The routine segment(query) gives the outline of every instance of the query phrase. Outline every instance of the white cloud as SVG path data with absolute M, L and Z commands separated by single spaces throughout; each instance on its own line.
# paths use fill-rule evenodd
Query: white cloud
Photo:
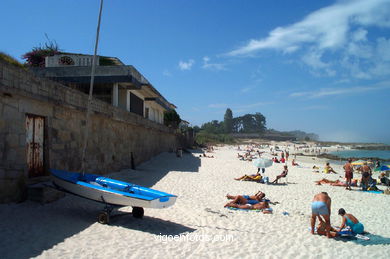
M 210 63 L 210 58 L 206 56 L 204 57 L 203 58 L 203 64 L 202 68 L 206 69 L 217 70 L 226 70 L 225 66 L 224 64 L 216 63 Z
M 290 94 L 290 97 L 303 97 L 312 99 L 313 98 L 319 98 L 338 95 L 343 95 L 347 96 L 360 93 L 390 89 L 390 81 L 386 81 L 377 85 L 363 86 L 359 86 L 348 88 L 323 88 L 316 91 L 297 92 Z
M 242 105 L 230 105 L 222 103 L 209 104 L 208 107 L 210 108 L 217 109 L 221 109 L 221 110 L 217 112 L 225 111 L 223 110 L 230 107 L 236 113 L 246 112 L 247 111 L 252 111 L 253 113 L 253 109 L 259 107 L 271 104 L 274 104 L 271 102 L 257 102 L 255 103 L 248 104 Z
M 315 45 L 319 49 L 337 48 L 342 46 L 348 39 L 348 33 L 353 25 L 362 25 L 366 26 L 375 25 L 379 26 L 390 27 L 390 21 L 388 18 L 388 13 L 382 10 L 390 11 L 389 0 L 355 0 L 353 1 L 341 1 L 335 4 L 318 10 L 308 15 L 301 21 L 289 26 L 276 28 L 270 32 L 268 37 L 263 39 L 257 40 L 251 39 L 249 43 L 242 47 L 232 51 L 228 54 L 233 56 L 240 55 L 247 55 L 262 49 L 280 49 L 288 53 L 296 51 L 301 45 L 307 43 Z M 360 39 L 363 35 L 363 31 L 360 31 Z
M 238 109 L 247 109 L 254 108 L 267 105 L 272 104 L 272 102 L 257 102 L 255 103 L 249 104 L 237 106 Z
M 246 87 L 244 89 L 243 87 L 240 91 L 243 93 L 246 93 L 253 89 L 255 87 Z
M 217 103 L 215 104 L 209 104 L 208 107 L 211 108 L 227 108 L 228 105 L 227 104 Z
M 313 67 L 314 68 L 324 68 L 329 67 L 329 64 L 327 64 L 321 60 L 322 54 L 323 53 L 315 50 L 305 54 L 302 58 L 302 61 L 308 65 Z
M 301 61 L 312 69 L 312 74 L 334 76 L 347 72 L 350 77 L 371 79 L 375 75 L 389 75 L 390 71 L 385 69 L 390 61 L 390 39 L 379 38 L 375 41 L 368 41 L 369 28 L 376 27 L 390 28 L 390 0 L 340 0 L 334 4 L 311 13 L 298 22 L 284 27 L 278 27 L 269 32 L 268 37 L 249 40 L 247 44 L 231 51 L 226 55 L 235 56 L 251 56 L 261 50 L 277 50 L 283 53 L 302 55 Z
M 163 73 L 163 75 L 167 77 L 171 77 L 172 75 L 168 70 L 164 70 Z
M 312 106 L 308 106 L 300 108 L 299 110 L 303 110 L 307 111 L 312 110 L 326 110 L 330 108 L 328 106 L 318 105 L 314 105 Z
M 181 61 L 179 62 L 179 66 L 180 70 L 191 70 L 191 69 L 195 62 L 193 59 L 191 59 L 187 61 Z
M 366 41 L 367 39 L 367 35 L 368 31 L 364 29 L 360 28 L 359 29 L 352 33 L 352 37 L 351 38 L 355 41 Z
M 377 55 L 382 58 L 383 61 L 390 61 L 390 39 L 387 39 L 382 37 L 377 39 L 377 48 L 376 46 Z

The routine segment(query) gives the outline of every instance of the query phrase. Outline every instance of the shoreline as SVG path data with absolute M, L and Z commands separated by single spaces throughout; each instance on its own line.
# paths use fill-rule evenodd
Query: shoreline
M 386 162 L 390 162 L 390 159 L 384 159 L 376 157 L 354 157 L 352 156 L 347 158 L 335 155 L 328 153 L 324 153 L 317 155 L 307 155 L 302 153 L 298 155 L 304 156 L 315 157 L 319 158 L 323 158 L 336 161 L 347 161 L 349 158 L 353 160 L 353 161 L 360 160 L 375 161 Z

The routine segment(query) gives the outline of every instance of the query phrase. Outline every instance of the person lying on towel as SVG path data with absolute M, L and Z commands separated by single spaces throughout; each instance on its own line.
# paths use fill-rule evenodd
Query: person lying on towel
M 340 186 L 345 187 L 347 186 L 347 182 L 346 181 L 338 180 L 329 180 L 325 178 L 322 179 L 318 181 L 316 181 L 314 182 L 318 185 L 327 184 L 329 184 L 333 186 Z M 351 186 L 357 186 L 357 180 L 355 179 L 354 178 L 351 182 Z
M 256 174 L 249 175 L 245 175 L 237 178 L 233 178 L 236 180 L 249 181 L 259 181 L 263 178 L 262 177 L 260 173 L 260 170 L 258 170 Z
M 326 230 L 326 226 L 325 219 L 324 219 L 319 215 L 318 214 L 319 223 L 317 229 L 317 233 L 318 235 L 322 235 L 326 236 L 327 234 Z M 337 236 L 338 234 L 336 229 L 331 226 L 330 229 L 330 233 L 329 237 L 333 238 Z
M 268 200 L 267 202 L 265 199 L 265 195 L 263 192 L 259 191 L 259 192 L 252 196 L 245 195 L 241 195 L 233 196 L 229 195 L 225 196 L 229 199 L 233 200 L 229 202 L 223 207 L 230 207 L 244 209 L 255 209 L 259 210 L 269 208 Z

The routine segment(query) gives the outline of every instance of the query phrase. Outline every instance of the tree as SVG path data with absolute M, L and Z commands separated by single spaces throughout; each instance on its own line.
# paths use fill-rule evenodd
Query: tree
M 220 134 L 224 132 L 223 126 L 223 122 L 219 122 L 216 120 L 212 120 L 214 121 L 208 122 L 202 125 L 201 129 L 208 133 L 216 134 Z
M 164 124 L 169 127 L 176 128 L 174 129 L 178 128 L 179 125 L 181 121 L 179 114 L 177 114 L 176 110 L 169 110 L 164 112 Z
M 234 132 L 241 133 L 257 133 L 262 134 L 265 130 L 266 120 L 264 116 L 260 113 L 257 113 L 253 114 L 246 114 L 242 116 L 233 119 L 233 128 Z
M 193 127 L 194 133 L 197 133 L 201 130 L 199 126 L 195 126 Z
M 233 129 L 233 114 L 231 109 L 229 108 L 227 108 L 224 117 L 224 132 L 227 133 L 232 133 Z

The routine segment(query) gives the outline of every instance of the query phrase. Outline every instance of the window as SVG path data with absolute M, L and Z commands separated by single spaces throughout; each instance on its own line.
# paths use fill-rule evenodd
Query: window
M 145 109 L 145 118 L 147 118 L 148 120 L 149 116 L 149 109 L 147 106 Z

